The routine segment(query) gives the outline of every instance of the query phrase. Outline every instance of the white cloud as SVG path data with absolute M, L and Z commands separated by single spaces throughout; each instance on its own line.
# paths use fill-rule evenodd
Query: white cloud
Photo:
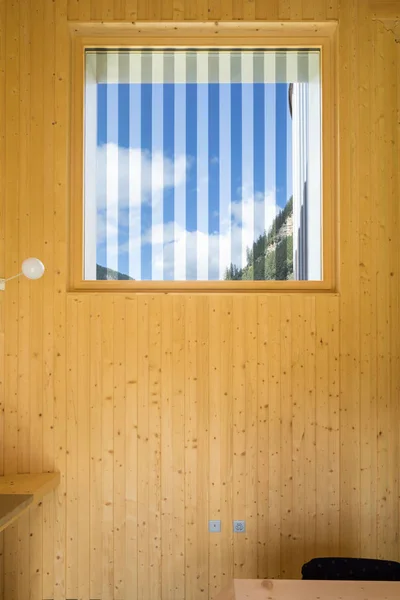
M 91 173 L 86 176 L 94 176 L 99 183 L 100 192 L 97 196 L 97 206 L 99 210 L 106 207 L 106 189 L 112 189 L 118 191 L 113 197 L 124 207 L 140 207 L 141 203 L 150 203 L 152 191 L 155 195 L 165 189 L 181 186 L 185 181 L 185 176 L 192 163 L 191 159 L 183 155 L 178 156 L 173 160 L 159 152 L 152 154 L 147 150 L 136 148 L 123 148 L 113 143 L 108 143 L 97 148 L 97 163 L 100 167 L 97 173 Z M 131 189 L 129 189 L 129 173 L 131 173 Z M 107 206 L 110 209 L 110 196 L 109 194 Z M 101 168 L 102 165 L 108 165 L 108 169 Z
M 220 220 L 220 233 L 210 233 L 202 231 L 188 232 L 177 222 L 164 225 L 160 224 L 145 233 L 145 241 L 152 244 L 153 262 L 157 272 L 162 272 L 163 266 L 171 275 L 175 272 L 182 273 L 186 270 L 190 273 L 196 272 L 196 267 L 203 273 L 207 273 L 209 265 L 212 272 L 217 273 L 225 270 L 233 258 L 242 265 L 246 265 L 246 249 L 252 246 L 254 240 L 270 227 L 278 211 L 276 205 L 275 195 L 271 194 L 264 197 L 260 192 L 253 196 L 243 191 L 243 196 L 241 202 L 232 203 L 232 223 L 228 214 Z M 165 250 L 165 244 L 172 244 L 174 248 L 173 253 Z M 258 215 L 263 214 L 263 218 L 255 222 L 254 214 Z M 197 248 L 197 252 L 187 252 L 187 248 Z M 185 264 L 188 257 L 189 263 Z
M 254 195 L 250 186 L 244 186 L 240 193 L 241 199 L 231 204 L 231 214 L 219 215 L 219 232 L 209 233 L 205 231 L 187 232 L 180 221 L 157 224 L 143 233 L 142 243 L 152 243 L 153 264 L 157 273 L 162 274 L 165 269 L 171 276 L 175 273 L 181 274 L 198 272 L 206 279 L 209 265 L 213 273 L 222 273 L 231 261 L 240 266 L 246 264 L 246 251 L 264 230 L 269 228 L 277 213 L 275 192 L 270 192 L 265 196 L 257 191 Z M 153 211 L 161 210 L 164 189 L 177 188 L 185 184 L 187 173 L 194 162 L 182 155 L 177 157 L 175 162 L 161 153 L 151 154 L 136 148 L 126 149 L 113 144 L 107 144 L 98 148 L 98 164 L 114 165 L 108 172 L 107 187 L 116 191 L 107 199 L 107 228 L 105 221 L 106 191 L 98 200 L 98 221 L 97 240 L 99 244 L 107 238 L 107 255 L 110 263 L 116 266 L 118 251 L 128 251 L 129 244 L 125 244 L 124 248 L 118 248 L 118 212 L 116 202 L 126 213 L 126 228 L 130 218 L 131 226 L 135 223 L 137 231 L 142 203 L 152 205 Z M 103 169 L 95 177 L 100 178 L 101 188 L 105 190 L 105 173 Z M 142 176 L 141 183 L 135 176 L 135 171 Z M 129 178 L 131 172 L 131 188 L 129 194 Z M 131 271 L 130 276 L 136 277 L 136 273 Z M 110 197 L 114 198 L 110 204 Z

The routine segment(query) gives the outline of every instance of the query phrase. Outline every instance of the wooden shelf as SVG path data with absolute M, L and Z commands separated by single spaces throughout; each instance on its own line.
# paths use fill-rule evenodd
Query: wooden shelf
M 0 477 L 0 532 L 22 515 L 34 503 L 38 501 L 46 494 L 55 489 L 60 482 L 60 473 L 45 473 L 41 474 L 19 474 L 3 476 Z

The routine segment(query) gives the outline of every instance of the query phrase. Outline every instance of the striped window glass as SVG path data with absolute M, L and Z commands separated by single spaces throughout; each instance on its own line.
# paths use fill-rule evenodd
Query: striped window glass
M 84 278 L 88 280 L 121 279 L 156 281 L 280 280 L 322 280 L 321 105 L 320 50 L 252 50 L 202 49 L 185 50 L 86 50 L 85 62 Z

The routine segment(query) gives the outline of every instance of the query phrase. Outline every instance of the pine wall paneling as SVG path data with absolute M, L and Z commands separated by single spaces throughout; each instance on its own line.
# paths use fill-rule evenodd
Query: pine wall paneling
M 371 10 L 376 18 L 381 19 L 396 19 L 400 18 L 400 4 L 399 0 L 369 0 L 369 5 Z
M 6 54 L 5 56 L 6 42 L 5 38 L 6 22 L 6 15 L 5 4 L 1 2 L 0 7 L 0 192 L 3 199 L 6 191 L 5 176 L 6 171 L 5 164 L 6 149 L 5 144 L 5 109 L 6 105 L 5 90 Z M 0 439 L 4 441 L 5 389 L 5 355 L 4 334 L 5 330 L 4 313 L 4 301 L 0 298 L 0 350 L 2 359 L 0 361 Z M 0 202 L 0 267 L 4 273 L 5 267 L 4 248 L 5 238 L 5 201 Z M 4 589 L 4 531 L 0 535 L 0 590 Z M 0 441 L 0 473 L 4 474 L 4 443 Z
M 16 273 L 23 257 L 41 255 L 47 267 L 45 278 L 37 282 L 11 281 L 0 299 L 0 472 L 60 470 L 60 488 L 0 536 L 0 595 L 6 599 L 61 600 L 189 600 L 212 599 L 231 577 L 299 577 L 302 562 L 316 555 L 350 555 L 400 559 L 398 532 L 399 390 L 399 176 L 398 115 L 400 108 L 400 48 L 391 32 L 375 19 L 364 0 L 102 0 L 0 0 L 0 267 L 6 277 Z M 339 294 L 189 295 L 67 294 L 67 230 L 70 66 L 68 21 L 132 21 L 139 20 L 339 20 L 340 201 Z M 214 517 L 222 519 L 222 534 L 208 534 L 206 522 Z M 246 519 L 247 534 L 233 534 L 231 520 Z

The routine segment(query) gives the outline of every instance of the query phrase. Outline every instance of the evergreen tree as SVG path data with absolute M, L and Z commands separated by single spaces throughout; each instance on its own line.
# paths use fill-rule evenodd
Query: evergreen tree
M 226 270 L 224 280 L 287 280 L 293 278 L 293 235 L 280 234 L 281 230 L 293 213 L 293 199 L 291 197 L 284 208 L 275 218 L 269 230 L 260 235 L 251 248 L 247 248 L 246 253 L 246 265 L 241 269 L 232 263 Z

